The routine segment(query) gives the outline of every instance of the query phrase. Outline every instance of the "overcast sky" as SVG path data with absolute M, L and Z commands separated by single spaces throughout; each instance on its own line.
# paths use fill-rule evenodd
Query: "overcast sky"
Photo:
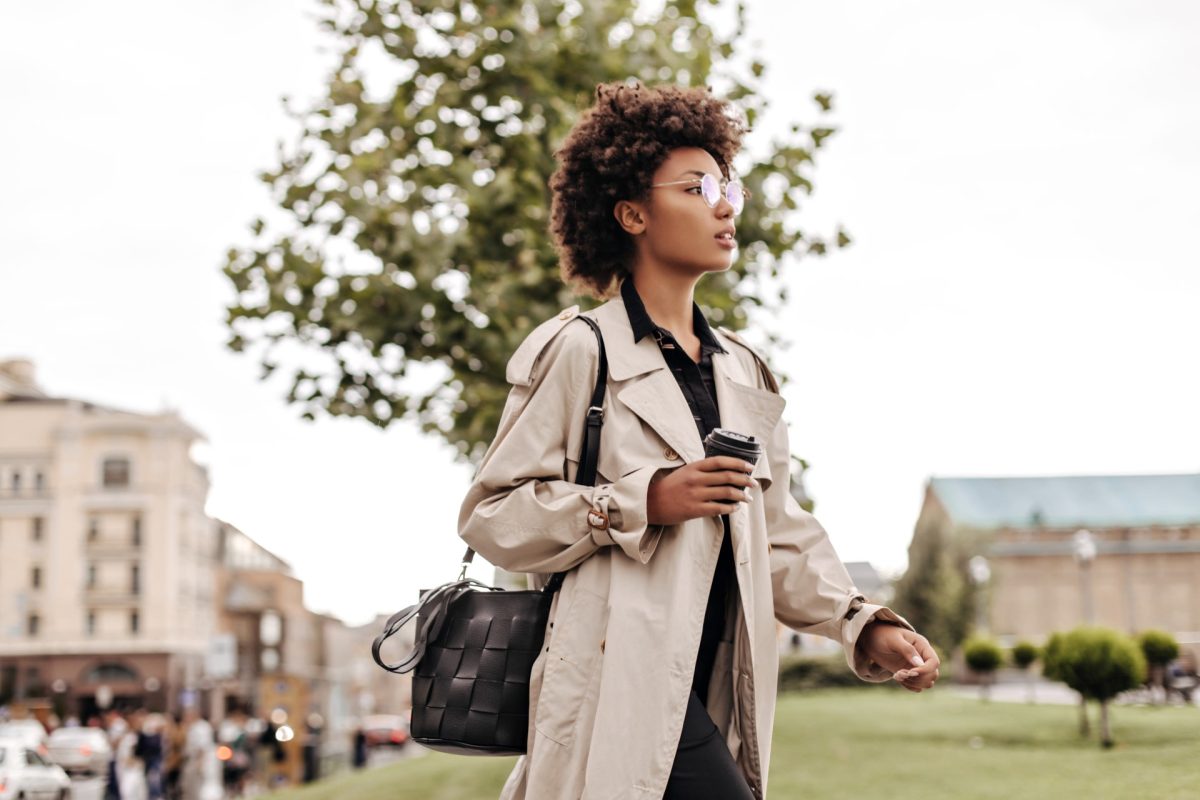
M 795 378 L 786 391 L 794 451 L 813 463 L 807 485 L 842 557 L 900 571 L 929 476 L 1187 472 L 1200 470 L 1199 273 L 1195 237 L 1200 211 L 1200 6 L 1189 2 L 837 3 L 749 0 L 750 31 L 768 63 L 766 94 L 773 104 L 750 145 L 795 120 L 810 121 L 814 89 L 835 92 L 837 133 L 819 159 L 815 194 L 801 220 L 814 233 L 845 224 L 856 244 L 827 258 L 788 265 L 793 300 L 777 326 L 797 344 L 775 360 Z M 0 149 L 5 163 L 0 201 L 0 357 L 31 357 L 46 391 L 145 412 L 174 407 L 209 439 L 201 454 L 211 469 L 210 514 L 229 520 L 294 565 L 311 605 L 357 623 L 412 602 L 416 589 L 452 579 L 461 550 L 454 523 L 470 475 L 445 446 L 404 424 L 383 433 L 354 419 L 305 423 L 282 402 L 282 382 L 259 383 L 254 361 L 224 349 L 223 306 L 232 293 L 219 269 L 227 247 L 245 239 L 247 222 L 271 204 L 255 173 L 274 164 L 276 143 L 293 133 L 279 98 L 317 95 L 330 59 L 307 2 L 89 3 L 5 4 L 0 11 Z

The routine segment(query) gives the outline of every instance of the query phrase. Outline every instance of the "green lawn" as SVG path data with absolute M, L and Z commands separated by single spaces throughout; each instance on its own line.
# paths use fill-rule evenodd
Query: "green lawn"
M 1096 741 L 1079 739 L 1076 708 L 985 703 L 937 691 L 914 695 L 899 691 L 860 689 L 784 695 L 779 704 L 769 790 L 771 798 L 878 798 L 882 800 L 991 799 L 1178 800 L 1200 798 L 1200 708 L 1115 708 L 1112 713 L 1116 748 L 1103 752 Z M 431 754 L 364 773 L 343 774 L 305 788 L 272 794 L 275 800 L 479 800 L 495 798 L 514 759 L 470 758 Z

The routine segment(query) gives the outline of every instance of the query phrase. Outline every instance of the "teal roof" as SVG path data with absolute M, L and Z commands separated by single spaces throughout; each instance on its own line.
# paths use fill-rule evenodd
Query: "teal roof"
M 969 478 L 931 478 L 930 487 L 955 523 L 980 528 L 1066 527 L 1075 526 L 1113 527 L 1200 524 L 1200 474 Z

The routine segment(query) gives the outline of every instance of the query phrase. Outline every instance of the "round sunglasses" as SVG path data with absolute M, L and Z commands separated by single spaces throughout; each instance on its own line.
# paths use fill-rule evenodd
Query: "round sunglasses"
M 738 180 L 719 181 L 716 177 L 710 174 L 705 174 L 701 177 L 653 184 L 649 188 L 688 184 L 699 184 L 701 191 L 701 195 L 709 208 L 715 208 L 723 196 L 730 204 L 735 214 L 739 214 L 742 210 L 746 199 L 750 193 Z

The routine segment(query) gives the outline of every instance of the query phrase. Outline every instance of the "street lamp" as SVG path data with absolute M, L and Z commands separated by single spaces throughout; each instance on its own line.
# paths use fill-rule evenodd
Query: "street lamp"
M 1074 533 L 1072 543 L 1074 556 L 1080 567 L 1080 579 L 1082 602 L 1085 623 L 1091 625 L 1094 621 L 1093 594 L 1092 589 L 1091 565 L 1097 554 L 1097 546 L 1093 535 L 1088 529 L 1080 529 Z
M 968 574 L 975 588 L 976 621 L 975 626 L 978 633 L 986 633 L 988 629 L 988 620 L 986 607 L 985 588 L 991 576 L 990 566 L 986 558 L 981 555 L 977 555 L 968 560 Z

